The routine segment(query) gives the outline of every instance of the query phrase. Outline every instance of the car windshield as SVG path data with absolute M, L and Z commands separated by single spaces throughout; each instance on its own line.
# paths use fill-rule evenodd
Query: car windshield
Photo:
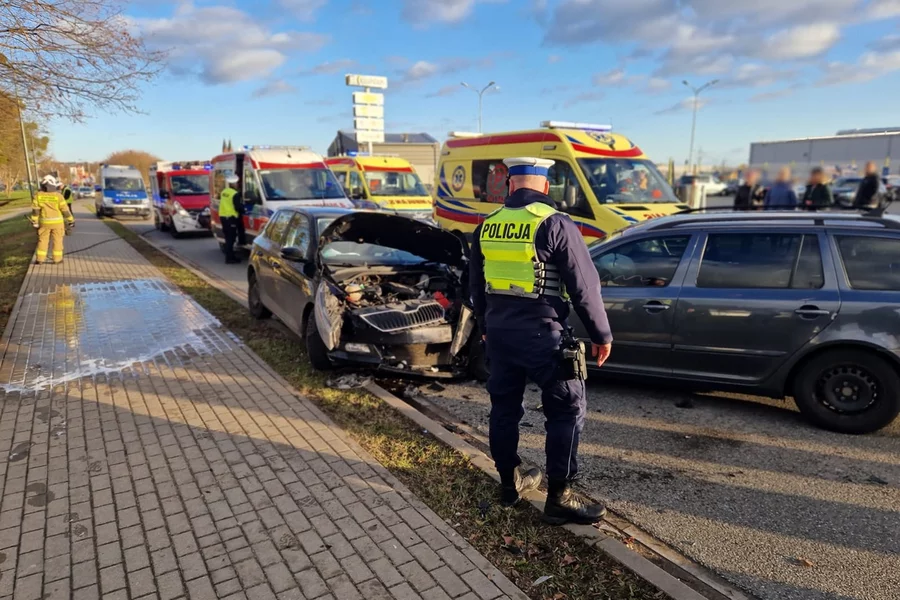
M 394 266 L 412 265 L 427 262 L 427 260 L 411 253 L 384 246 L 374 244 L 345 241 L 337 241 L 326 244 L 320 252 L 323 263 L 333 266 L 387 265 Z M 319 218 L 317 221 L 318 231 L 322 232 L 333 222 L 335 218 Z
M 83 186 L 79 188 L 80 193 L 81 192 L 88 192 L 93 191 L 93 188 Z
M 592 158 L 590 159 L 579 159 L 579 163 L 590 186 L 600 204 L 617 203 L 631 204 L 660 203 L 678 203 L 671 187 L 652 162 L 644 160 Z
M 271 201 L 288 200 L 304 200 L 335 199 L 344 198 L 345 194 L 336 180 L 332 171 L 322 168 L 286 168 L 274 170 L 259 171 L 266 199 Z
M 835 187 L 848 187 L 855 186 L 861 183 L 862 179 L 863 178 L 850 177 L 846 178 L 841 178 L 835 181 Z
M 104 181 L 104 186 L 106 190 L 117 191 L 140 191 L 144 189 L 143 180 L 136 177 L 106 177 Z
M 366 181 L 372 196 L 428 196 L 428 193 L 418 176 L 414 173 L 398 171 L 367 171 L 365 175 Z
M 170 178 L 170 181 L 173 194 L 177 196 L 196 195 L 209 194 L 209 176 L 196 174 L 194 175 L 175 175 Z

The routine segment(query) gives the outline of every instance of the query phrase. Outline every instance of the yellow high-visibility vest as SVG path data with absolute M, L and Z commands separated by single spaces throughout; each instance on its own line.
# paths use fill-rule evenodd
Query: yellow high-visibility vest
M 237 191 L 231 188 L 226 188 L 221 192 L 220 197 L 219 210 L 218 210 L 220 218 L 234 217 L 238 217 L 239 215 L 234 203 L 234 198 L 237 193 Z
M 521 208 L 503 207 L 488 216 L 482 226 L 479 240 L 484 261 L 484 271 L 487 293 L 532 298 L 543 296 L 556 296 L 567 297 L 556 265 L 538 262 L 534 244 L 538 228 L 546 219 L 559 211 L 543 203 L 535 202 Z

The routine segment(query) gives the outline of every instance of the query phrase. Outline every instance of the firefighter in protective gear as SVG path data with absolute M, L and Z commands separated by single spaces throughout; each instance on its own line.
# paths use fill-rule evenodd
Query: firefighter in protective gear
M 501 503 L 512 506 L 523 492 L 538 487 L 542 473 L 537 468 L 525 469 L 518 455 L 519 423 L 524 414 L 523 397 L 527 377 L 540 386 L 545 417 L 548 494 L 544 517 L 551 525 L 569 522 L 589 524 L 602 519 L 604 507 L 588 502 L 571 488 L 578 472 L 577 449 L 587 407 L 584 381 L 564 370 L 561 350 L 571 303 L 589 333 L 598 366 L 610 355 L 612 338 L 601 294 L 599 277 L 578 227 L 565 213 L 558 211 L 549 195 L 548 173 L 553 160 L 523 157 L 505 159 L 510 190 L 503 207 L 488 216 L 474 232 L 470 268 L 470 286 L 476 319 L 485 342 L 490 374 L 487 386 L 491 400 L 489 447 L 501 480 Z
M 233 173 L 226 178 L 227 187 L 221 192 L 219 200 L 219 216 L 225 240 L 224 250 L 227 264 L 235 264 L 240 262 L 234 251 L 234 246 L 242 230 L 242 207 L 237 189 L 239 177 Z
M 38 231 L 38 244 L 36 254 L 36 262 L 40 264 L 45 262 L 52 242 L 52 260 L 54 264 L 61 263 L 63 259 L 63 239 L 67 231 L 74 227 L 74 218 L 66 202 L 58 191 L 59 183 L 53 175 L 47 175 L 42 179 L 39 190 L 35 195 L 32 201 L 32 213 L 30 219 L 34 226 Z

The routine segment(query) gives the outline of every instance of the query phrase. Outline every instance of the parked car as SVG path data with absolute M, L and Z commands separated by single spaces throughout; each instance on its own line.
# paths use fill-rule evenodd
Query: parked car
M 836 206 L 842 208 L 852 208 L 856 193 L 863 178 L 856 176 L 849 176 L 847 177 L 840 177 L 834 180 L 832 184 L 832 192 Z
M 725 195 L 727 186 L 722 182 L 715 176 L 710 174 L 700 174 L 694 175 L 686 174 L 681 177 L 676 188 L 682 189 L 695 184 L 699 186 L 703 186 L 706 190 L 706 195 L 710 196 Z
M 869 433 L 890 424 L 900 412 L 900 270 L 900 219 L 890 216 L 876 218 L 849 213 L 799 213 L 771 212 L 675 215 L 642 222 L 591 247 L 592 258 L 601 276 L 604 298 L 615 339 L 613 352 L 601 372 L 640 380 L 679 381 L 707 389 L 721 389 L 781 398 L 792 395 L 803 416 L 819 427 L 846 433 Z M 581 337 L 588 337 L 582 324 L 575 323 Z
M 467 304 L 467 259 L 464 241 L 452 233 L 415 219 L 387 213 L 320 207 L 289 207 L 278 210 L 252 245 L 248 274 L 250 311 L 256 319 L 274 315 L 305 341 L 309 359 L 314 368 L 324 370 L 336 364 L 355 364 L 392 372 L 437 377 L 455 377 L 483 365 L 480 343 L 475 342 L 473 313 Z
M 80 186 L 77 191 L 77 198 L 92 198 L 94 195 L 94 189 L 89 186 Z

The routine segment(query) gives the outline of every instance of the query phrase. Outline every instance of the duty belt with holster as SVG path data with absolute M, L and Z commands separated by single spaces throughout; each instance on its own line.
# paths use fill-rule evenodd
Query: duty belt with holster
M 574 380 L 587 380 L 587 372 L 586 351 L 584 343 L 576 338 L 571 326 L 563 332 L 559 350 L 559 380 L 563 381 Z

